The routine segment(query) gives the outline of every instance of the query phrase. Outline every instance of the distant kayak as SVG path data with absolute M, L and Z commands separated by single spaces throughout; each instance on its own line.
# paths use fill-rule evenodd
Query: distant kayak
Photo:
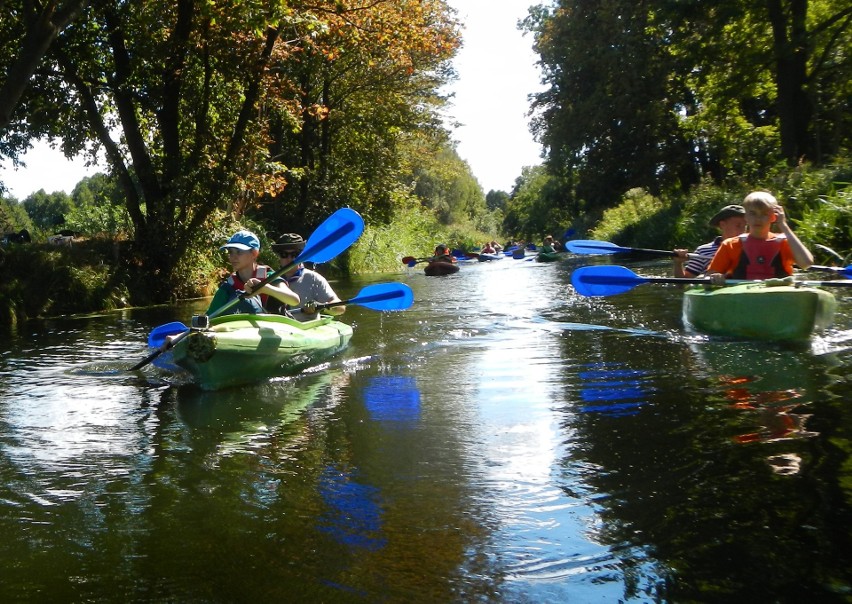
M 542 252 L 544 251 L 538 253 L 536 257 L 536 262 L 552 262 L 558 260 L 560 256 L 558 252 Z
M 500 254 L 496 254 L 480 253 L 478 256 L 478 260 L 481 262 L 491 261 L 495 260 L 499 260 L 504 257 Z
M 460 270 L 458 264 L 442 261 L 432 261 L 425 267 L 424 271 L 427 276 L 442 276 L 456 273 Z

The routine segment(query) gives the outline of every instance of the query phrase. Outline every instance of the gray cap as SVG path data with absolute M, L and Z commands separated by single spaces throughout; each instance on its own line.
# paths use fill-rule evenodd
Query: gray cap
M 725 219 L 736 216 L 745 216 L 745 209 L 740 205 L 732 204 L 734 205 L 727 205 L 720 210 L 710 219 L 708 224 L 713 227 L 717 227 L 719 222 Z

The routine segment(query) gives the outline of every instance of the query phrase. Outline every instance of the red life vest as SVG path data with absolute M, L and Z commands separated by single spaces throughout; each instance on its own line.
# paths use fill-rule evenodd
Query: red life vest
M 741 247 L 741 252 L 739 261 L 731 276 L 736 279 L 761 280 L 788 276 L 781 259 L 781 247 L 786 238 L 779 236 L 764 240 L 758 239 L 744 234 L 739 236 Z

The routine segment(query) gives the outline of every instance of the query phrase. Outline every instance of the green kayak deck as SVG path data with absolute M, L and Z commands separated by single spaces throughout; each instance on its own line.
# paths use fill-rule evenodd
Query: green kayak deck
M 175 346 L 172 352 L 173 362 L 192 374 L 196 383 L 205 390 L 212 390 L 261 381 L 272 377 L 291 374 L 326 360 L 347 346 L 353 332 L 350 326 L 328 317 L 322 317 L 313 321 L 301 322 L 282 315 L 260 314 L 232 314 L 211 319 L 209 328 L 195 329 Z
M 836 307 L 836 300 L 829 291 L 812 287 L 798 287 L 787 284 L 776 285 L 770 281 L 741 284 L 716 288 L 696 287 L 688 289 L 684 294 L 683 311 L 684 322 L 695 330 L 714 335 L 771 340 L 805 340 L 814 333 L 831 325 Z

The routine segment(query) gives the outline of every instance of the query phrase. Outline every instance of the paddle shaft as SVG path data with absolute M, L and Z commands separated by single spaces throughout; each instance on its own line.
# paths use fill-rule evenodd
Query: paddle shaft
M 709 277 L 699 278 L 650 277 L 637 275 L 635 278 L 622 280 L 617 277 L 604 277 L 599 279 L 588 275 L 583 278 L 588 283 L 612 284 L 619 283 L 633 283 L 637 285 L 644 283 L 683 284 L 714 285 Z M 795 287 L 797 286 L 820 287 L 852 287 L 852 281 L 819 281 L 803 280 L 801 281 L 792 281 L 787 285 Z M 750 283 L 761 283 L 761 280 L 751 280 L 727 279 L 721 287 L 728 285 L 736 285 Z M 783 281 L 782 277 L 777 279 Z

